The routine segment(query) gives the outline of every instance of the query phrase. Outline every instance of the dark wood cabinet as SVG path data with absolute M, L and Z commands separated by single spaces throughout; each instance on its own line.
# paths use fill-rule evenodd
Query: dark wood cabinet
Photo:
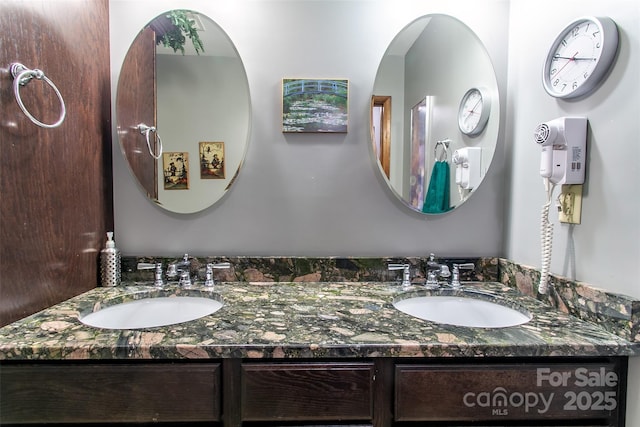
M 562 359 L 548 358 L 515 359 L 397 358 L 310 360 L 259 360 L 225 359 L 217 361 L 130 361 L 25 363 L 3 362 L 0 366 L 0 424 L 55 423 L 184 423 L 240 427 L 246 426 L 356 424 L 377 427 L 394 426 L 594 426 L 625 427 L 627 357 Z
M 335 363 L 257 363 L 243 364 L 241 372 L 241 412 L 243 421 L 358 420 L 370 422 L 373 418 L 373 393 L 374 367 L 373 363 Z
M 487 364 L 398 364 L 395 368 L 395 417 L 396 421 L 433 422 L 489 422 L 508 423 L 527 421 L 563 423 L 581 421 L 588 425 L 620 426 L 620 409 L 625 405 L 625 376 L 620 361 L 603 360 L 578 363 L 550 362 L 519 364 L 509 363 Z
M 77 423 L 197 421 L 220 421 L 220 365 L 216 363 L 206 364 L 102 364 L 57 364 L 34 364 L 4 365 L 0 367 L 0 420 L 1 424 L 14 423 L 37 423 L 54 422 Z

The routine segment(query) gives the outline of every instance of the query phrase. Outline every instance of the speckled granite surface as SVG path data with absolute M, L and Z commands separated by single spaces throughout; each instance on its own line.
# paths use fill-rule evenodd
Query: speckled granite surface
M 525 295 L 534 296 L 563 312 L 579 318 L 596 324 L 609 332 L 614 333 L 627 340 L 640 343 L 640 300 L 624 295 L 612 293 L 588 284 L 553 275 L 551 275 L 548 295 L 537 295 L 535 289 L 540 279 L 540 271 L 534 268 L 517 264 L 505 259 L 499 259 L 499 281 L 516 289 Z
M 107 330 L 84 326 L 77 317 L 96 309 L 110 299 L 118 301 L 146 296 L 156 291 L 153 287 L 135 286 L 95 289 L 0 329 L 0 360 L 32 360 L 226 358 L 232 357 L 255 358 L 391 357 L 607 356 L 640 355 L 640 347 L 591 323 L 550 308 L 547 304 L 522 294 L 512 287 L 498 283 L 469 283 L 465 286 L 500 298 L 530 313 L 533 317 L 529 323 L 519 326 L 494 329 L 468 328 L 437 324 L 412 317 L 396 310 L 392 304 L 395 299 L 431 293 L 419 285 L 406 289 L 388 282 L 249 282 L 227 282 L 216 285 L 214 291 L 198 288 L 190 290 L 171 288 L 164 291 L 175 295 L 215 293 L 215 297 L 224 300 L 224 307 L 215 313 L 197 320 L 176 325 L 138 330 Z
M 188 257 L 191 263 L 191 275 L 203 280 L 207 263 L 229 262 L 232 268 L 215 270 L 216 280 L 231 282 L 347 282 L 377 281 L 386 282 L 401 281 L 402 271 L 387 269 L 390 263 L 410 264 L 412 280 L 416 283 L 424 283 L 428 257 L 404 257 L 366 258 L 360 257 L 338 258 L 276 257 Z M 461 271 L 461 280 L 488 281 L 498 281 L 498 258 L 485 258 L 443 259 L 437 258 L 438 263 L 450 265 L 454 263 L 474 263 L 474 269 Z M 146 282 L 153 281 L 154 275 L 152 270 L 138 270 L 137 263 L 150 263 L 161 262 L 165 271 L 168 264 L 181 260 L 173 258 L 130 257 L 122 257 L 122 275 L 123 281 L 131 282 L 140 281 Z
M 640 342 L 640 300 L 609 292 L 588 284 L 553 275 L 550 281 L 550 290 L 547 295 L 537 295 L 535 288 L 541 273 L 535 268 L 517 264 L 508 260 L 492 257 L 455 259 L 437 258 L 437 262 L 451 266 L 455 263 L 473 263 L 473 270 L 461 270 L 461 281 L 498 281 L 517 289 L 522 293 L 536 298 L 563 312 L 596 324 L 600 327 L 629 341 Z M 223 281 L 252 282 L 349 282 L 372 281 L 386 282 L 399 281 L 402 277 L 402 271 L 388 271 L 389 263 L 410 264 L 412 281 L 417 284 L 424 283 L 428 257 L 340 258 L 252 257 L 190 257 L 192 275 L 204 278 L 205 263 L 229 262 L 232 268 L 226 270 L 215 270 L 216 278 Z M 123 261 L 123 279 L 130 281 L 153 281 L 152 271 L 139 271 L 136 266 L 140 262 L 162 262 L 165 267 L 176 259 L 125 257 Z

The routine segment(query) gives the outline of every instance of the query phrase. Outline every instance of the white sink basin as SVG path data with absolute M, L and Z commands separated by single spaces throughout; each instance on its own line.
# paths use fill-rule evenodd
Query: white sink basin
M 219 310 L 224 305 L 219 300 L 198 296 L 162 296 L 160 297 L 150 297 L 121 303 L 109 306 L 81 317 L 79 320 L 86 325 L 99 328 L 114 329 L 131 329 L 148 328 L 171 325 L 191 321 L 209 315 Z
M 531 320 L 531 316 L 527 313 L 496 303 L 481 299 L 458 295 L 432 295 L 404 299 L 394 302 L 394 307 L 402 312 L 421 319 L 443 324 L 468 327 L 483 328 L 500 328 L 521 325 Z

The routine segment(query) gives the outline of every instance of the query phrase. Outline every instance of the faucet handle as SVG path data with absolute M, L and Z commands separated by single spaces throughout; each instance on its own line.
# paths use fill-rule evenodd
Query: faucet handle
M 162 263 L 158 261 L 155 265 L 154 282 L 154 286 L 155 286 L 160 288 L 164 286 L 164 284 L 162 274 Z
M 402 285 L 403 287 L 407 287 L 411 286 L 410 271 L 410 264 L 406 263 L 402 264 L 397 264 L 391 263 L 393 264 L 388 264 L 388 269 L 391 270 L 403 270 L 403 276 Z
M 143 263 L 141 262 L 137 264 L 137 270 L 148 270 L 153 269 L 157 266 L 156 265 L 155 263 Z
M 453 264 L 453 274 L 451 284 L 451 286 L 455 288 L 461 286 L 459 273 L 459 269 L 472 270 L 476 267 L 474 263 L 464 263 L 462 264 Z
M 213 269 L 231 268 L 231 262 L 219 262 L 217 263 L 211 263 L 207 264 L 207 268 L 205 272 L 205 276 L 204 285 L 207 286 L 211 286 L 215 285 L 216 281 L 213 277 Z
M 231 267 L 231 263 L 229 262 L 220 262 L 222 263 L 208 264 L 207 266 L 211 265 L 213 269 L 227 269 Z
M 159 287 L 164 286 L 162 275 L 162 262 L 157 262 L 153 263 L 137 263 L 137 270 L 148 270 L 155 269 L 154 276 L 154 286 Z
M 205 280 L 204 285 L 208 287 L 214 286 L 215 282 L 213 275 L 213 269 L 226 269 L 231 267 L 231 264 L 228 262 L 224 262 L 220 263 L 209 263 L 206 265 Z
M 206 265 L 205 279 L 204 286 L 211 287 L 215 284 L 213 276 L 213 264 L 210 263 Z
M 459 264 L 453 264 L 454 268 L 470 270 L 472 270 L 475 268 L 475 264 L 471 262 L 467 263 Z

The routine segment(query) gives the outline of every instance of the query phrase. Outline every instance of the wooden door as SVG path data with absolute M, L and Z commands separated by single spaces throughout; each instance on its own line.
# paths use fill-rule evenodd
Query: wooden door
M 157 201 L 158 195 L 157 172 L 157 161 L 150 155 L 146 140 L 135 127 L 142 122 L 149 126 L 156 126 L 156 92 L 155 59 L 155 33 L 151 28 L 145 28 L 133 42 L 124 60 L 119 78 L 116 101 L 116 110 L 119 140 L 125 157 L 134 175 L 148 196 Z M 155 136 L 152 132 L 150 140 L 152 149 L 156 154 Z
M 376 155 L 387 178 L 390 179 L 391 136 L 391 96 L 377 96 L 372 96 L 371 105 L 372 127 L 371 131 L 372 139 L 375 132 L 374 128 L 377 124 L 380 140 L 379 147 L 376 151 Z M 381 109 L 380 119 L 378 123 L 375 123 L 373 119 L 375 107 Z
M 62 0 L 53 2 L 49 0 L 3 0 L 0 4 L 0 324 L 6 324 L 97 286 L 99 249 L 104 245 L 106 230 L 113 228 L 111 147 L 108 0 Z M 66 118 L 59 127 L 51 129 L 38 127 L 28 119 L 18 106 L 12 89 L 13 79 L 9 72 L 9 64 L 19 62 L 31 69 L 38 68 L 57 86 L 66 103 Z M 36 118 L 45 123 L 54 123 L 60 115 L 60 102 L 45 81 L 34 79 L 20 90 L 25 105 Z

